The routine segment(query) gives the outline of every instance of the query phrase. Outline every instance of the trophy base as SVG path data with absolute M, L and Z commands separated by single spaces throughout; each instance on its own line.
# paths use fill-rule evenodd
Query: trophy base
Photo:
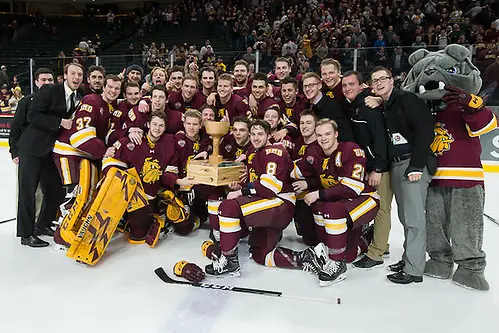
M 193 180 L 198 183 L 213 186 L 225 186 L 234 181 L 238 181 L 241 175 L 242 174 L 246 173 L 246 166 L 243 164 L 239 165 L 217 166 L 210 165 L 209 161 L 203 160 L 191 160 L 188 165 L 187 174 L 188 177 L 193 177 Z

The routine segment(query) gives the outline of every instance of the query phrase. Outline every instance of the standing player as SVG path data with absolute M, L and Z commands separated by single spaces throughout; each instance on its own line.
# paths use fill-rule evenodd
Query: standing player
M 215 106 L 218 111 L 216 115 L 217 119 L 221 120 L 221 119 L 229 121 L 232 125 L 237 117 L 243 117 L 247 116 L 249 109 L 248 103 L 247 99 L 233 93 L 233 81 L 232 77 L 228 74 L 223 74 L 218 78 L 217 87 L 217 97 L 215 102 Z
M 190 74 L 185 76 L 182 80 L 182 85 L 180 91 L 175 91 L 171 92 L 169 97 L 168 104 L 170 109 L 182 112 L 183 113 L 191 109 L 195 109 L 198 110 L 202 105 L 206 103 L 206 98 L 198 89 L 198 80 L 196 76 Z

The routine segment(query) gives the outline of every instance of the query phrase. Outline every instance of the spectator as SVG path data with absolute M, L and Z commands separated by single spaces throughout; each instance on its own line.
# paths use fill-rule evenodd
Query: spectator
M 446 30 L 442 29 L 440 32 L 440 34 L 437 38 L 437 44 L 439 47 L 439 49 L 443 49 L 448 45 L 448 41 L 447 34 Z
M 247 51 L 245 55 L 241 58 L 249 64 L 253 63 L 253 65 L 256 61 L 256 56 L 253 52 L 253 51 L 252 47 L 247 47 Z
M 21 88 L 18 86 L 16 86 L 13 90 L 13 94 L 8 103 L 9 104 L 11 113 L 15 113 L 16 110 L 19 102 L 24 96 L 23 96 Z
M 392 71 L 392 75 L 396 76 L 403 72 L 407 70 L 409 66 L 408 62 L 408 58 L 407 54 L 404 53 L 401 47 L 397 47 L 394 54 L 393 55 L 390 59 L 388 68 Z
M 7 85 L 8 85 L 10 80 L 9 79 L 7 72 L 7 67 L 4 65 L 3 64 L 0 68 L 0 86 Z
M 414 51 L 415 51 L 422 48 L 426 48 L 427 47 L 426 43 L 422 41 L 422 37 L 419 35 L 417 36 L 416 37 L 415 42 L 412 43 L 413 52 Z

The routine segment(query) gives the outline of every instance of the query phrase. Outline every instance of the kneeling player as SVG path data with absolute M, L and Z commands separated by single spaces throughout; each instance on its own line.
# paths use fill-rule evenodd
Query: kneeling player
M 322 149 L 322 156 L 318 158 L 314 156 L 305 154 L 304 158 L 295 163 L 295 170 L 297 174 L 315 173 L 321 189 L 308 193 L 304 198 L 305 203 L 311 206 L 316 227 L 318 239 L 321 243 L 314 249 L 316 254 L 323 259 L 319 266 L 312 267 L 319 272 L 320 285 L 327 285 L 345 279 L 346 263 L 354 260 L 360 252 L 365 251 L 369 243 L 363 239 L 362 227 L 374 219 L 379 209 L 379 198 L 374 189 L 365 182 L 365 170 L 366 158 L 365 153 L 355 142 L 337 142 L 338 132 L 337 125 L 333 120 L 323 119 L 316 123 L 315 131 L 319 145 Z
M 282 236 L 282 232 L 289 224 L 293 217 L 295 200 L 289 172 L 292 168 L 292 161 L 286 150 L 280 145 L 271 145 L 269 141 L 270 137 L 270 127 L 268 123 L 262 120 L 256 120 L 251 125 L 250 129 L 252 146 L 248 152 L 247 158 L 248 168 L 248 184 L 243 188 L 233 185 L 232 190 L 218 208 L 221 255 L 215 257 L 215 261 L 206 267 L 206 273 L 212 275 L 239 275 L 238 244 L 243 228 L 251 230 L 249 242 L 253 260 L 261 264 L 270 266 L 281 265 L 286 266 L 286 256 L 276 250 L 276 245 Z
M 114 144 L 116 151 L 113 158 L 105 159 L 103 164 L 104 172 L 113 166 L 120 168 L 134 167 L 138 173 L 150 204 L 138 210 L 128 213 L 129 239 L 130 243 L 147 243 L 152 247 L 156 244 L 160 232 L 164 225 L 164 221 L 157 215 L 153 214 L 156 210 L 153 203 L 160 188 L 164 188 L 172 190 L 180 186 L 191 186 L 192 184 L 188 178 L 178 178 L 177 155 L 175 149 L 175 139 L 173 135 L 165 133 L 166 127 L 166 114 L 161 111 L 153 111 L 150 115 L 150 120 L 147 124 L 149 129 L 140 144 L 134 144 L 130 138 L 121 139 Z M 182 222 L 188 215 L 187 210 L 182 203 L 173 196 L 173 192 L 171 191 L 165 196 L 172 207 L 167 207 L 166 217 L 170 218 L 169 213 L 174 208 L 175 212 L 174 222 Z

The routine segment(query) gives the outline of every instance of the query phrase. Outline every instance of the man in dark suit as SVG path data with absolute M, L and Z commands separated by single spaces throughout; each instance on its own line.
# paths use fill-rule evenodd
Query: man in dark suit
M 38 91 L 36 89 L 34 93 L 26 96 L 19 102 L 11 127 L 9 138 L 9 145 L 10 149 L 9 151 L 11 155 L 13 163 L 19 164 L 18 147 L 18 141 L 22 133 L 28 124 L 27 118 L 27 114 L 34 98 Z M 35 73 L 35 86 L 39 89 L 46 84 L 54 84 L 54 75 L 51 69 L 45 68 L 40 68 Z M 40 187 L 38 187 L 36 193 L 36 215 L 38 216 L 41 206 L 43 196 Z M 15 196 L 18 197 L 18 188 Z M 18 170 L 16 167 L 16 173 Z M 37 234 L 35 229 L 35 235 Z
M 52 158 L 52 150 L 60 128 L 70 129 L 72 124 L 71 117 L 76 108 L 76 104 L 80 98 L 77 93 L 83 79 L 83 67 L 78 64 L 72 63 L 65 66 L 64 71 L 64 84 L 44 85 L 34 99 L 27 115 L 28 124 L 18 142 L 19 156 L 19 190 L 17 225 L 17 236 L 21 238 L 21 244 L 33 247 L 44 247 L 50 244 L 36 237 L 34 228 L 35 214 L 35 197 L 36 187 L 40 184 L 44 197 L 40 214 L 37 225 L 37 234 L 53 234 L 53 230 L 49 226 L 56 216 L 58 206 L 62 200 L 64 193 L 59 175 Z

